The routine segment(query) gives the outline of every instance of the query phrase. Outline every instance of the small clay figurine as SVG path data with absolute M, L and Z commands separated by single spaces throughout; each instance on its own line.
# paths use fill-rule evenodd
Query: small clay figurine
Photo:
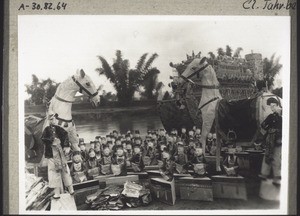
M 110 149 L 108 145 L 104 145 L 103 148 L 103 155 L 101 161 L 100 159 L 100 164 L 101 172 L 104 176 L 105 175 L 111 174 L 111 168 L 110 166 L 112 162 L 112 158 Z
M 78 183 L 79 183 L 83 182 L 87 180 L 86 173 L 86 168 L 85 164 L 82 159 L 80 153 L 74 153 L 72 161 L 73 161 L 70 169 L 72 177 L 73 183 L 73 184 Z
M 90 148 L 94 149 L 95 147 L 95 141 L 90 141 Z
M 194 138 L 195 136 L 196 141 L 199 143 L 201 143 L 200 139 L 201 141 L 201 129 L 197 127 L 195 133 Z
M 238 166 L 237 156 L 235 154 L 235 153 L 234 149 L 230 149 L 227 156 L 223 162 L 223 167 L 225 171 L 228 176 L 236 176 L 238 173 L 239 164 Z
M 168 148 L 164 148 L 163 153 L 163 163 L 159 170 L 163 178 L 168 181 L 172 181 L 174 176 L 173 176 L 176 169 L 176 165 L 174 161 L 171 158 L 171 156 L 167 149 Z
M 130 167 L 131 166 L 131 162 L 130 161 L 133 155 L 133 151 L 131 141 L 126 141 L 126 150 L 125 154 L 126 158 L 126 163 L 127 167 Z
M 155 148 L 154 145 L 153 141 L 152 140 L 148 142 L 145 150 L 144 159 L 144 163 L 146 166 L 149 165 L 157 165 L 157 161 L 156 157 L 157 153 Z M 149 163 L 146 162 L 146 158 L 149 158 Z
M 167 142 L 166 137 L 166 133 L 164 129 L 160 129 L 159 135 L 157 140 L 158 144 L 159 142 L 163 142 L 166 143 Z
M 187 132 L 185 127 L 182 127 L 181 130 L 181 136 L 180 134 L 181 141 L 186 142 L 187 136 L 186 132 Z
M 205 157 L 203 153 L 203 149 L 200 147 L 196 147 L 195 152 L 195 154 L 191 162 L 193 165 L 194 172 L 195 176 L 200 177 L 204 177 L 206 174 L 206 161 Z
M 189 144 L 187 148 L 187 156 L 189 161 L 191 161 L 193 159 L 195 152 L 196 147 L 196 143 L 195 143 L 194 139 L 189 139 Z
M 211 149 L 210 150 L 209 155 L 214 156 L 216 156 L 217 146 L 217 140 L 216 133 L 212 134 L 212 139 L 213 137 Z
M 123 146 L 121 145 L 117 145 L 116 149 L 116 153 L 114 157 L 112 159 L 112 171 L 114 175 L 118 175 L 122 176 L 127 175 L 126 160 L 126 158 L 124 154 Z
M 70 147 L 69 145 L 67 148 L 66 146 L 63 150 L 65 157 L 67 161 L 72 161 L 73 153 L 73 152 Z
M 212 146 L 213 144 L 213 138 L 212 133 L 208 133 L 206 140 L 205 152 L 209 154 Z
M 98 164 L 100 164 L 100 161 L 102 157 L 101 152 L 101 145 L 99 141 L 95 143 L 95 149 L 94 147 L 95 152 L 95 156 Z
M 80 150 L 81 152 L 81 156 L 84 162 L 88 159 L 88 151 L 86 149 L 86 145 L 84 141 L 84 139 L 80 138 L 79 143 Z
M 178 142 L 177 145 L 177 152 L 174 156 L 174 158 L 176 165 L 176 169 L 177 173 L 181 174 L 182 173 L 187 173 L 188 165 L 188 158 L 186 152 L 185 154 L 184 146 L 183 142 Z
M 140 172 L 144 170 L 144 165 L 142 157 L 141 149 L 140 145 L 136 144 L 134 146 L 134 153 L 130 161 L 131 163 L 132 169 L 133 167 L 134 172 Z
M 97 176 L 101 173 L 100 172 L 97 159 L 96 158 L 95 150 L 92 148 L 90 148 L 89 151 L 89 157 L 86 163 L 88 176 L 91 180 L 93 177 L 93 176 Z

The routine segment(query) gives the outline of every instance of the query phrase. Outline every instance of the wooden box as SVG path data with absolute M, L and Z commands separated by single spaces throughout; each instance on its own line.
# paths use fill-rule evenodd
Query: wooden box
M 125 182 L 128 181 L 138 182 L 139 180 L 138 175 L 128 175 L 126 176 L 118 176 L 110 177 L 106 179 L 106 185 L 124 185 Z
M 179 197 L 180 197 L 180 188 L 178 182 L 178 180 L 182 177 L 192 177 L 191 174 L 180 174 L 174 173 L 175 187 L 176 196 Z
M 74 184 L 73 183 L 74 193 L 75 191 L 74 196 L 76 204 L 76 205 L 80 205 L 85 203 L 86 196 L 87 196 L 96 192 L 99 188 L 99 181 L 97 180 L 91 180 L 80 183 Z
M 149 176 L 147 172 L 141 172 L 137 173 L 133 172 L 129 172 L 126 174 L 131 175 L 137 175 L 139 180 L 139 183 L 147 188 L 151 187 L 150 186 L 150 180 Z
M 212 182 L 210 178 L 206 177 L 201 178 L 185 177 L 180 177 L 177 182 L 180 192 L 180 198 L 186 200 L 194 200 L 209 201 L 213 201 L 213 195 Z
M 167 181 L 161 178 L 152 178 L 150 179 L 151 187 L 151 192 L 154 199 L 157 199 L 162 202 L 170 205 L 174 205 L 176 200 L 175 186 L 175 182 L 174 179 L 170 182 L 171 181 Z
M 107 178 L 113 177 L 115 176 L 111 174 L 109 175 L 102 175 L 96 176 L 95 175 L 94 180 L 98 180 L 99 184 L 100 189 L 101 188 L 105 188 L 106 186 L 106 182 Z
M 240 176 L 232 176 L 216 175 L 212 177 L 213 195 L 216 199 L 217 198 L 238 199 L 247 200 L 247 193 L 246 188 L 245 181 L 244 177 Z
M 148 170 L 150 171 L 146 171 L 150 179 L 153 178 L 162 178 L 162 176 L 159 171 L 160 170 Z

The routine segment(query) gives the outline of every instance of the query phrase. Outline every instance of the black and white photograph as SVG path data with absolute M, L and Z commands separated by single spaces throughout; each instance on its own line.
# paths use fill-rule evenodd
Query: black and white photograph
M 288 192 L 289 130 L 291 21 L 289 16 L 217 16 L 105 15 L 18 15 L 18 51 L 19 137 L 19 211 L 25 214 L 100 214 L 232 214 L 287 214 Z

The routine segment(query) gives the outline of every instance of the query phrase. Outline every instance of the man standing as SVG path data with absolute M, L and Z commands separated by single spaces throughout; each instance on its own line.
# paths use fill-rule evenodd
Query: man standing
M 282 138 L 282 118 L 279 114 L 279 101 L 274 98 L 269 98 L 267 101 L 267 106 L 268 104 L 273 112 L 262 122 L 261 126 L 266 132 L 265 139 L 265 143 L 266 147 L 265 154 L 262 164 L 261 173 L 259 176 L 263 179 L 267 179 L 271 173 L 272 169 L 273 177 L 273 184 L 279 186 L 281 178 L 281 160 Z
M 62 189 L 62 179 L 64 184 L 68 189 L 69 192 L 72 196 L 74 193 L 70 171 L 64 154 L 64 150 L 70 146 L 69 142 L 68 133 L 61 127 L 54 125 L 54 115 L 50 115 L 48 118 L 50 125 L 45 128 L 41 138 L 45 145 L 45 157 L 48 158 L 48 171 L 49 187 L 54 189 L 54 193 L 53 199 L 60 199 L 60 193 Z M 79 149 L 78 148 L 73 148 L 75 154 Z

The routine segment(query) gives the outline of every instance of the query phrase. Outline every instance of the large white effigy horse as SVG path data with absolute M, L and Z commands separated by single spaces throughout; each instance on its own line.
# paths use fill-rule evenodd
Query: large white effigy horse
M 54 124 L 59 126 L 65 129 L 68 133 L 69 140 L 71 144 L 74 151 L 80 150 L 78 146 L 79 140 L 76 130 L 75 124 L 72 118 L 72 105 L 74 102 L 76 93 L 79 92 L 84 94 L 88 96 L 94 108 L 100 104 L 100 97 L 94 83 L 89 76 L 85 73 L 83 69 L 79 69 L 75 74 L 64 81 L 60 84 L 57 89 L 55 94 L 50 101 L 48 109 L 45 118 L 39 118 L 34 116 L 30 116 L 25 119 L 25 157 L 27 162 L 38 163 L 40 162 L 43 154 L 44 148 L 43 144 L 41 140 L 41 135 L 43 130 L 48 124 L 48 118 L 54 118 L 53 120 Z

